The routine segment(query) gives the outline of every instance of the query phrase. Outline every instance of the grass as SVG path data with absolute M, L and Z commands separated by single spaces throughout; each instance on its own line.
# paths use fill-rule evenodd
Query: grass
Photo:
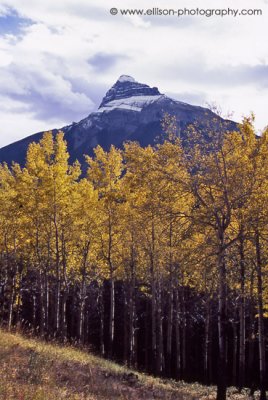
M 70 346 L 62 346 L 48 343 L 35 339 L 25 337 L 19 334 L 13 334 L 0 330 L 0 400 L 118 400 L 152 400 L 156 399 L 179 400 L 215 400 L 215 387 L 207 387 L 196 384 L 187 384 L 183 382 L 177 382 L 155 378 L 144 374 L 131 371 L 124 367 Z M 229 399 L 244 400 L 250 398 L 245 394 L 239 394 L 232 387 L 229 391 Z

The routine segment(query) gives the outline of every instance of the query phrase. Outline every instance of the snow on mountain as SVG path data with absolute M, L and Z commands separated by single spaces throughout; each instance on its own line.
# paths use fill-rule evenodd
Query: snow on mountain
M 108 111 L 103 109 L 104 106 L 112 107 L 116 104 L 117 106 L 121 103 L 113 103 L 113 106 L 108 104 L 116 100 L 129 99 L 132 97 L 143 96 L 160 96 L 161 94 L 156 87 L 151 88 L 150 86 L 138 82 L 133 78 L 127 75 L 121 75 L 114 85 L 108 91 L 104 97 L 100 105 L 99 111 Z M 130 102 L 128 102 L 128 106 L 131 106 Z M 134 105 L 133 103 L 133 107 L 137 107 Z
M 120 148 L 127 141 L 138 141 L 143 147 L 158 142 L 162 132 L 161 122 L 165 112 L 176 118 L 180 133 L 180 137 L 183 139 L 188 126 L 194 122 L 202 131 L 209 123 L 212 128 L 218 129 L 220 117 L 207 109 L 191 105 L 174 100 L 159 92 L 157 88 L 138 82 L 129 75 L 121 75 L 114 85 L 110 88 L 104 97 L 97 111 L 90 114 L 79 122 L 60 128 L 65 134 L 71 162 L 77 159 L 81 162 L 83 171 L 87 170 L 84 155 L 88 154 L 92 155 L 95 147 L 100 144 L 107 151 L 112 144 Z M 33 141 L 38 142 L 44 133 L 42 131 L 0 149 L 0 162 L 6 162 L 10 164 L 14 161 L 24 164 L 28 145 Z M 237 125 L 231 121 L 226 121 L 229 130 L 237 129 Z M 54 129 L 53 134 L 57 133 L 59 129 Z
M 132 77 L 128 75 L 121 75 L 118 80 L 118 82 L 136 82 L 136 80 Z
M 151 96 L 141 95 L 139 96 L 135 95 L 137 96 L 133 96 L 126 98 L 113 100 L 104 104 L 102 107 L 98 109 L 98 112 L 108 112 L 115 109 L 123 109 L 140 112 L 146 106 L 160 99 L 165 97 L 165 95 L 157 95 Z

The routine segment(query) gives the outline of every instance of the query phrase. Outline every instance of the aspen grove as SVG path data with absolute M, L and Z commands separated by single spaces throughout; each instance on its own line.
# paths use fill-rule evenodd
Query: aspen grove
M 0 166 L 0 321 L 9 330 L 15 326 L 45 338 L 85 345 L 104 356 L 120 361 L 131 367 L 164 377 L 217 385 L 217 400 L 225 400 L 227 386 L 250 387 L 252 391 L 260 388 L 261 400 L 265 400 L 268 379 L 266 365 L 267 356 L 268 308 L 268 131 L 257 137 L 253 125 L 253 117 L 245 118 L 238 131 L 226 132 L 219 127 L 219 132 L 207 132 L 205 139 L 194 125 L 190 126 L 187 139 L 180 139 L 175 119 L 167 114 L 163 121 L 165 136 L 160 144 L 143 148 L 137 143 L 126 143 L 123 149 L 110 148 L 108 152 L 97 146 L 93 157 L 86 156 L 87 172 L 82 174 L 79 163 L 69 164 L 67 145 L 62 134 L 45 133 L 40 142 L 29 144 L 25 166 L 4 164 Z

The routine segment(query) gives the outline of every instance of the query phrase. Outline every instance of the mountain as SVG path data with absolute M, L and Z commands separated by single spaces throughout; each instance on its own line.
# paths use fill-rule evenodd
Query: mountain
M 107 151 L 112 144 L 120 148 L 125 141 L 137 141 L 143 146 L 154 144 L 162 134 L 161 121 L 165 112 L 176 117 L 182 138 L 188 125 L 195 122 L 198 127 L 205 130 L 208 120 L 213 125 L 219 125 L 221 118 L 208 109 L 174 100 L 159 92 L 158 88 L 137 82 L 134 78 L 123 74 L 105 95 L 97 111 L 90 114 L 83 120 L 60 129 L 65 133 L 71 162 L 77 159 L 83 164 L 84 154 L 92 154 L 94 147 L 99 144 Z M 39 141 L 44 133 L 39 132 L 0 149 L 0 162 L 5 162 L 9 164 L 14 161 L 24 164 L 28 144 L 34 141 Z M 237 129 L 237 124 L 231 121 L 225 121 L 229 130 Z M 58 129 L 52 129 L 53 133 L 57 133 Z

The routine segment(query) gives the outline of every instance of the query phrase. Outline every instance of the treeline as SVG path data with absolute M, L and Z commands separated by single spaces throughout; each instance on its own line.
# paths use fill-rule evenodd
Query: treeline
M 167 115 L 162 123 L 167 136 L 161 144 L 142 148 L 136 143 L 126 143 L 123 151 L 112 147 L 108 153 L 98 146 L 93 157 L 85 156 L 88 167 L 86 178 L 82 176 L 79 162 L 69 166 L 67 146 L 62 133 L 55 136 L 47 132 L 40 142 L 29 145 L 25 167 L 15 164 L 10 168 L 4 163 L 0 168 L 0 320 L 9 330 L 15 325 L 32 330 L 41 337 L 72 341 L 91 346 L 105 356 L 118 359 L 130 366 L 168 377 L 212 383 L 218 382 L 218 400 L 226 399 L 226 385 L 236 385 L 241 389 L 246 385 L 261 389 L 261 400 L 266 399 L 267 318 L 268 294 L 268 131 L 258 138 L 254 131 L 252 118 L 245 119 L 238 132 L 226 132 L 221 128 L 205 136 L 192 125 L 185 143 L 178 138 L 175 119 Z

